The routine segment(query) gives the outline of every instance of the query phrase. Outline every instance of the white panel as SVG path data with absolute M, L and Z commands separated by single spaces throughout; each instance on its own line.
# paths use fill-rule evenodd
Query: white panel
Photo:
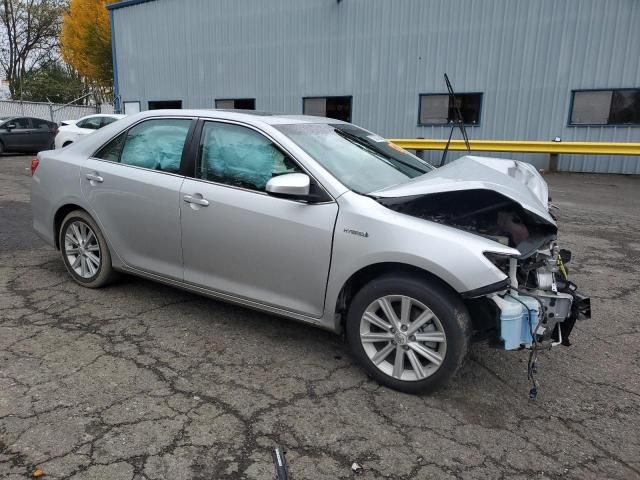
M 326 98 L 305 98 L 304 101 L 303 113 L 307 115 L 318 116 L 326 117 Z
M 136 101 L 126 101 L 123 103 L 124 113 L 126 115 L 130 115 L 135 114 L 140 112 L 140 102 Z
M 420 124 L 438 124 L 447 123 L 448 119 L 449 105 L 449 97 L 446 95 L 425 95 L 421 97 L 420 116 Z
M 573 102 L 571 117 L 571 124 L 607 124 L 611 106 L 612 90 L 605 90 L 603 91 L 585 91 L 575 92 Z

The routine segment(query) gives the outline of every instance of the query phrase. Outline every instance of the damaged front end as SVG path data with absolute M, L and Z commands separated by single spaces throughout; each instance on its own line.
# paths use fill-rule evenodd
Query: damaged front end
M 487 292 L 480 290 L 467 296 L 466 300 L 474 319 L 474 327 L 478 337 L 493 339 L 497 345 L 509 350 L 526 347 L 545 348 L 560 344 L 569 345 L 569 337 L 577 319 L 590 318 L 590 299 L 579 293 L 575 284 L 569 280 L 566 264 L 571 260 L 571 252 L 557 247 L 557 226 L 546 205 L 548 194 L 544 182 L 537 172 L 519 162 L 473 157 L 465 157 L 452 163 L 449 174 L 442 174 L 450 165 L 438 170 L 434 179 L 427 178 L 405 188 L 388 189 L 375 196 L 376 200 L 394 211 L 473 233 L 518 250 L 520 256 L 508 256 L 485 252 L 485 257 L 509 278 L 499 291 Z M 469 172 L 460 172 L 461 166 L 481 177 L 481 181 L 468 181 Z

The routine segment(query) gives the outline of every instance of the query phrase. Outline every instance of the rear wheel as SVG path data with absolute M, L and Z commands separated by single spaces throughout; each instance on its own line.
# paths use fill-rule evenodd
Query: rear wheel
M 98 288 L 108 284 L 112 280 L 114 273 L 111 263 L 110 253 L 103 235 L 94 220 L 85 212 L 81 210 L 77 210 L 68 214 L 63 221 L 59 234 L 59 244 L 63 260 L 67 269 L 74 280 L 81 285 L 90 288 Z
M 4 146 L 3 142 L 1 140 L 0 142 L 0 155 L 2 155 L 3 154 L 5 149 Z
M 462 364 L 467 353 L 471 334 L 471 321 L 465 306 L 457 295 L 436 282 L 408 275 L 389 275 L 371 281 L 356 294 L 350 306 L 347 322 L 347 336 L 352 352 L 361 365 L 380 383 L 391 388 L 408 393 L 420 393 L 434 390 L 451 378 Z

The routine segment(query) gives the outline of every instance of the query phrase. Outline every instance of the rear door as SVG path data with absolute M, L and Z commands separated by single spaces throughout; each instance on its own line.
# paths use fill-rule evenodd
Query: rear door
M 190 134 L 193 119 L 183 118 L 151 118 L 138 123 L 105 145 L 83 165 L 81 172 L 82 189 L 113 249 L 127 266 L 143 271 L 177 279 L 183 279 L 180 219 L 180 189 L 184 178 L 181 168 L 184 147 Z
M 31 143 L 35 151 L 39 151 L 48 149 L 52 146 L 53 136 L 53 124 L 45 120 L 34 118 L 30 118 L 32 126 Z
M 195 178 L 186 178 L 181 191 L 181 214 L 185 281 L 256 302 L 317 317 L 322 315 L 331 254 L 333 233 L 338 207 L 334 201 L 313 204 L 270 196 L 265 190 L 266 182 L 275 175 L 303 171 L 299 164 L 287 153 L 262 133 L 248 126 L 225 122 L 205 121 L 202 126 Z

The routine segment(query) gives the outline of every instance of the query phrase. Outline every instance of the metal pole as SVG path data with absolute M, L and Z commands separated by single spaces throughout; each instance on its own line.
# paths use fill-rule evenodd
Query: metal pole
M 556 153 L 551 153 L 549 156 L 549 172 L 550 172 L 554 173 L 558 171 L 558 159 L 559 155 Z

